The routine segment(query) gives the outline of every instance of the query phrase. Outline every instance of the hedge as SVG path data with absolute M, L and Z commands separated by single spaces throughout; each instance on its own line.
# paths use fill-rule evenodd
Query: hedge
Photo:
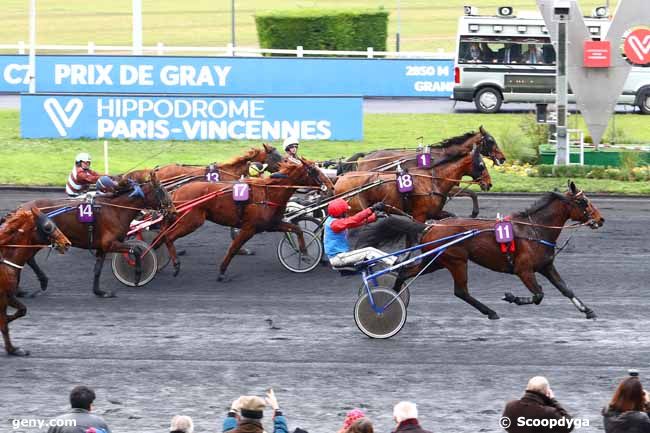
M 595 179 L 605 179 L 627 181 L 650 181 L 650 166 L 646 166 L 629 168 L 622 168 L 586 165 L 582 166 L 578 165 L 563 166 L 543 165 L 538 165 L 528 175 L 532 177 L 553 177 L 568 178 L 575 177 Z
M 262 13 L 255 16 L 256 25 L 260 47 L 270 49 L 294 49 L 298 46 L 302 46 L 306 50 L 330 50 L 363 51 L 372 46 L 376 51 L 385 51 L 388 31 L 388 12 L 381 10 L 334 10 L 307 9 L 296 11 Z

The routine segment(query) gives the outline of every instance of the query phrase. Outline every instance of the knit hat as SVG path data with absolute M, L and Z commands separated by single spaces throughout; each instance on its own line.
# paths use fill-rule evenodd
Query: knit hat
M 263 410 L 265 409 L 266 405 L 265 401 L 261 398 L 256 396 L 242 396 L 239 398 L 240 410 L 240 415 L 245 418 L 256 419 L 261 419 L 263 416 Z
M 357 420 L 365 417 L 365 413 L 361 410 L 357 408 L 354 409 L 349 411 L 347 414 L 343 424 L 343 429 L 346 430 Z

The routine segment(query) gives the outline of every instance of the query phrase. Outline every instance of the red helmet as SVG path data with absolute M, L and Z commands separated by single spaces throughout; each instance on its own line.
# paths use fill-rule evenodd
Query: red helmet
M 344 215 L 348 211 L 349 207 L 348 203 L 342 198 L 338 198 L 329 203 L 327 210 L 329 215 L 336 218 Z

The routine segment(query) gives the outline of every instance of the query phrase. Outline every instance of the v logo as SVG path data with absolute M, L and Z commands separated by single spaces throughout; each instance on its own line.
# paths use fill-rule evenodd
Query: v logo
M 67 137 L 67 128 L 72 127 L 83 109 L 83 103 L 80 99 L 76 98 L 69 100 L 64 109 L 56 98 L 49 98 L 44 101 L 44 108 L 61 137 Z
M 650 53 L 650 34 L 646 34 L 642 42 L 639 36 L 634 35 L 629 36 L 627 41 L 633 51 L 636 55 L 638 60 L 639 61 L 644 64 L 650 62 L 650 56 L 648 56 Z

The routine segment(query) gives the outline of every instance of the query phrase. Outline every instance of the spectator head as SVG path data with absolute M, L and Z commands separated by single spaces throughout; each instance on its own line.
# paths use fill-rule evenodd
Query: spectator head
M 640 380 L 636 377 L 628 377 L 620 383 L 616 390 L 612 399 L 609 404 L 609 409 L 620 412 L 633 411 L 644 411 L 645 403 L 644 391 Z
M 374 433 L 374 428 L 372 422 L 367 418 L 363 417 L 353 422 L 347 430 L 347 433 Z
M 243 419 L 256 420 L 258 421 L 263 418 L 263 412 L 266 406 L 265 402 L 262 398 L 255 396 L 242 396 L 239 398 L 240 412 L 240 418 Z
M 525 390 L 539 393 L 545 395 L 549 396 L 550 386 L 548 380 L 542 376 L 537 376 L 530 379 Z
M 411 402 L 406 401 L 402 401 L 395 405 L 393 411 L 393 415 L 394 419 L 398 424 L 408 419 L 418 419 L 418 413 L 416 404 Z
M 85 386 L 78 386 L 73 388 L 70 394 L 70 400 L 71 408 L 76 409 L 82 409 L 90 411 L 93 403 L 96 397 L 93 390 Z
M 346 415 L 342 426 L 339 432 L 347 432 L 351 425 L 356 421 L 360 419 L 365 417 L 364 412 L 360 409 L 356 408 L 349 411 Z
M 194 433 L 194 428 L 192 419 L 188 416 L 181 415 L 177 415 L 172 418 L 170 425 L 170 433 Z

